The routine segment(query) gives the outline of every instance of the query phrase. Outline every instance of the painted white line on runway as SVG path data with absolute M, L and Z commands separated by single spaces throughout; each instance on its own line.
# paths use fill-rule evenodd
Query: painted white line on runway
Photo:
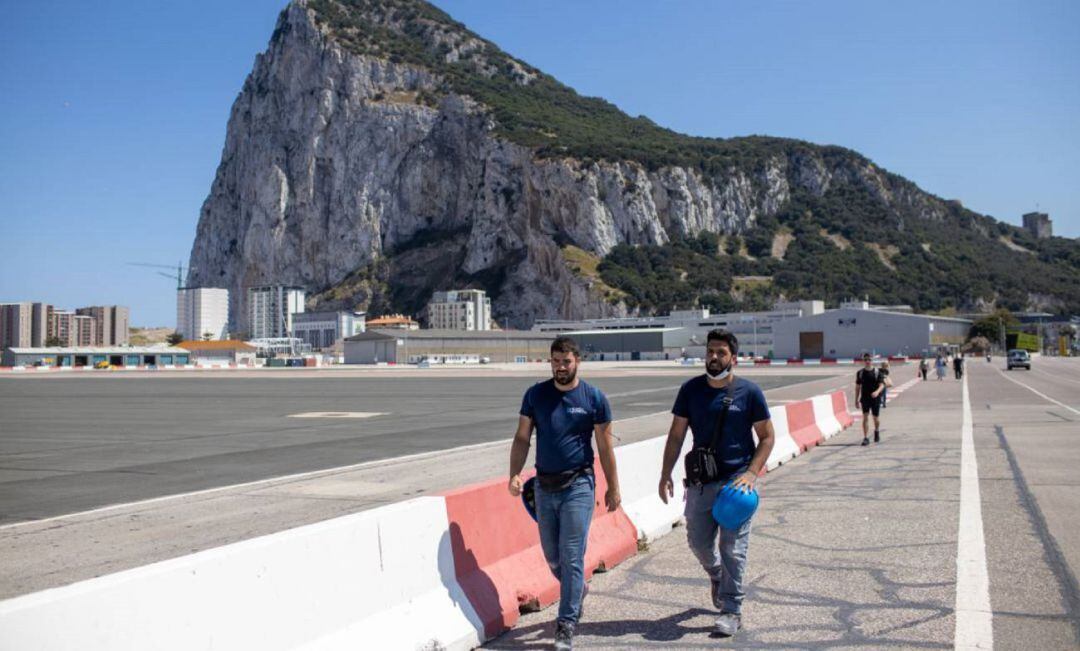
M 401 462 L 419 460 L 452 452 L 469 451 L 510 444 L 512 439 L 496 441 L 462 446 L 445 450 L 437 450 L 386 459 L 376 460 L 326 469 L 280 476 L 247 482 L 216 487 L 109 505 L 97 508 L 28 521 L 0 525 L 0 531 L 18 527 L 52 522 L 69 518 L 99 514 L 130 507 L 149 505 L 178 499 L 211 494 L 223 491 L 238 489 L 248 489 L 260 486 L 315 478 L 349 471 Z
M 1005 372 L 998 369 L 994 369 L 1006 379 L 1016 384 L 1025 388 L 1046 400 L 1062 407 L 1080 416 L 1080 411 L 1055 399 L 1012 377 Z
M 957 570 L 954 649 L 993 649 L 992 613 L 989 592 L 989 582 L 986 558 L 977 463 L 973 437 L 973 422 L 966 374 L 962 381 L 962 423 L 960 501 L 960 508 L 957 553 Z
M 676 391 L 680 388 L 680 385 L 673 385 L 664 387 L 628 391 L 616 393 L 605 393 L 606 397 L 611 398 L 617 398 L 643 394 L 665 391 L 671 392 Z
M 385 412 L 305 412 L 303 413 L 291 414 L 286 417 L 293 418 L 342 418 L 365 419 L 388 414 Z

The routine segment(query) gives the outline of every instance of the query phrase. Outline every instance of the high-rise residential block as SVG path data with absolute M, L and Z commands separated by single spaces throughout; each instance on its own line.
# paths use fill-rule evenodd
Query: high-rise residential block
M 177 321 L 176 330 L 187 340 L 220 340 L 226 338 L 229 318 L 229 294 L 226 288 L 182 288 L 177 291 Z
M 248 334 L 251 339 L 276 338 L 289 338 L 293 325 L 293 314 L 304 312 L 305 294 L 303 288 L 276 285 L 247 288 L 246 309 Z

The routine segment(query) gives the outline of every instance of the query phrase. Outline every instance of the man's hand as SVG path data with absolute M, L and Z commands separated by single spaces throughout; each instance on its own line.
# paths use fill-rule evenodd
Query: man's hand
M 673 488 L 674 488 L 673 481 L 670 475 L 666 475 L 661 477 L 658 488 L 659 496 L 663 503 L 667 504 L 669 498 L 673 498 L 674 493 Z
M 618 488 L 609 486 L 606 492 L 605 501 L 608 511 L 612 512 L 618 509 L 621 504 L 621 496 Z
M 523 483 L 520 475 L 514 475 L 509 479 L 508 486 L 508 491 L 511 496 L 516 497 L 520 496 Z
M 731 483 L 734 488 L 743 490 L 746 492 L 750 492 L 754 487 L 757 477 L 757 475 L 753 472 L 748 470 L 742 474 Z

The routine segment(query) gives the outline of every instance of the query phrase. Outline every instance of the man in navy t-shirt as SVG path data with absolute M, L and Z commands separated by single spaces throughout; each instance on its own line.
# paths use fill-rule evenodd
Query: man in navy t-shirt
M 561 335 L 551 345 L 552 380 L 535 384 L 525 393 L 519 415 L 519 424 L 512 444 L 508 490 L 515 497 L 520 495 L 523 483 L 520 474 L 527 459 L 532 431 L 535 427 L 537 443 L 536 464 L 537 473 L 536 510 L 542 550 L 551 571 L 560 582 L 560 603 L 555 635 L 555 649 L 567 651 L 571 648 L 574 629 L 580 616 L 585 589 L 585 551 L 595 500 L 594 456 L 591 443 L 594 434 L 601 463 L 608 485 L 605 501 L 608 511 L 616 511 L 621 501 L 616 466 L 611 440 L 611 409 L 607 399 L 600 390 L 578 378 L 579 350 L 573 339 Z
M 730 399 L 721 432 L 713 446 L 720 478 L 709 483 L 687 484 L 685 513 L 689 546 L 710 577 L 712 604 L 722 611 L 715 624 L 715 631 L 722 635 L 734 635 L 741 626 L 741 606 L 745 594 L 743 585 L 750 529 L 750 520 L 736 530 L 720 529 L 710 513 L 719 490 L 727 484 L 746 490 L 752 489 L 774 445 L 774 433 L 769 410 L 761 389 L 755 384 L 731 373 L 738 348 L 737 338 L 729 332 L 719 329 L 708 332 L 706 352 L 706 374 L 690 379 L 681 386 L 672 410 L 673 419 L 665 449 L 659 488 L 660 498 L 666 503 L 674 494 L 672 473 L 683 445 L 687 429 L 691 429 L 695 448 L 708 448 L 712 444 L 726 400 Z

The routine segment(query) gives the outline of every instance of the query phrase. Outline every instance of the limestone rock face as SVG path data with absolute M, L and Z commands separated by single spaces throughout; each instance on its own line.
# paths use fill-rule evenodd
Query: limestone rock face
M 490 291 L 497 320 L 525 328 L 538 319 L 612 316 L 626 312 L 624 306 L 606 301 L 587 277 L 576 275 L 565 262 L 560 248 L 571 244 L 599 257 L 620 243 L 662 243 L 674 236 L 742 232 L 762 216 L 777 213 L 797 187 L 819 196 L 835 184 L 861 184 L 887 203 L 904 202 L 932 220 L 941 208 L 918 190 L 896 184 L 869 164 L 858 166 L 856 159 L 800 154 L 772 159 L 754 169 L 733 168 L 707 179 L 696 169 L 669 167 L 649 171 L 637 163 L 538 158 L 532 149 L 497 138 L 486 108 L 465 96 L 439 92 L 441 79 L 427 69 L 349 52 L 321 29 L 305 2 L 297 1 L 284 10 L 266 52 L 259 56 L 231 111 L 222 158 L 201 214 L 190 260 L 189 285 L 229 288 L 234 326 L 245 332 L 244 288 L 261 284 L 299 285 L 314 294 L 334 287 L 359 269 L 417 247 L 449 247 L 444 256 L 456 265 L 455 273 L 432 279 L 429 290 L 478 285 Z M 425 271 L 398 264 L 389 278 L 386 291 L 411 283 Z M 370 293 L 356 295 L 354 303 L 365 309 L 374 300 Z M 447 57 L 461 56 L 460 48 L 450 48 Z

